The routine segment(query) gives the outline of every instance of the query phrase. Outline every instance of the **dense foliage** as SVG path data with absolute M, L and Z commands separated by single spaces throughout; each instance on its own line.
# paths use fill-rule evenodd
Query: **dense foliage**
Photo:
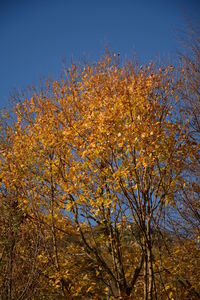
M 199 168 L 199 116 L 200 104 L 199 81 L 199 69 L 194 68 L 200 61 L 199 49 L 191 59 L 195 59 L 194 64 L 183 57 L 182 69 L 178 71 L 172 66 L 157 68 L 151 64 L 139 68 L 131 63 L 119 64 L 115 55 L 106 55 L 95 64 L 73 65 L 65 71 L 65 75 L 59 81 L 49 82 L 39 91 L 32 90 L 29 97 L 18 97 L 10 118 L 4 110 L 1 117 L 0 156 L 0 176 L 1 180 L 0 199 L 0 287 L 1 299 L 74 299 L 196 299 L 200 299 L 200 270 L 199 239 L 200 235 Z

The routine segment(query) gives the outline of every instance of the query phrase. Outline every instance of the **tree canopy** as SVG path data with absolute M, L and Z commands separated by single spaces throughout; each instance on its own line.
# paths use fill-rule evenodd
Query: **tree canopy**
M 197 77 L 199 72 L 192 68 L 191 61 L 184 60 L 181 71 L 172 66 L 158 67 L 151 63 L 140 68 L 131 62 L 119 63 L 114 53 L 103 57 L 94 64 L 72 64 L 70 68 L 64 70 L 64 74 L 58 81 L 49 81 L 39 90 L 33 89 L 28 97 L 22 96 L 17 99 L 10 117 L 4 112 L 1 119 L 0 158 L 0 176 L 1 180 L 0 199 L 0 221 L 2 229 L 0 235 L 0 287 L 2 299 L 51 299 L 200 299 L 199 215 L 199 183 L 198 179 L 199 139 L 197 134 L 192 134 L 193 124 L 199 135 L 197 111 L 199 104 L 198 84 L 196 78 L 187 75 L 194 71 Z

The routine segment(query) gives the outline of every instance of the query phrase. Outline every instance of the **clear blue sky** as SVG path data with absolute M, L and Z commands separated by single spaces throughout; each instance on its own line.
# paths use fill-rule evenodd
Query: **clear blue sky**
M 8 105 L 9 92 L 15 87 L 19 90 L 23 89 L 30 84 L 38 84 L 40 77 L 50 75 L 54 78 L 58 77 L 61 71 L 63 58 L 69 65 L 72 57 L 76 59 L 86 56 L 91 60 L 98 59 L 103 52 L 105 45 L 109 45 L 114 51 L 119 51 L 122 57 L 132 55 L 135 50 L 141 64 L 159 56 L 166 59 L 173 56 L 178 47 L 177 34 L 185 27 L 185 19 L 184 12 L 197 25 L 200 12 L 200 0 L 105 0 L 59 0 L 55 1 L 47 0 L 0 0 L 0 108 Z

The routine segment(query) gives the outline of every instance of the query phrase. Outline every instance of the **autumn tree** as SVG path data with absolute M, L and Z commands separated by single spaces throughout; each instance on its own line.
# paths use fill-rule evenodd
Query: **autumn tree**
M 176 100 L 180 93 L 180 82 L 176 80 L 173 67 L 157 68 L 151 64 L 139 69 L 131 63 L 119 64 L 114 55 L 104 57 L 95 64 L 75 65 L 65 71 L 65 75 L 61 80 L 48 83 L 45 88 L 33 93 L 30 98 L 19 99 L 15 107 L 16 115 L 9 137 L 9 145 L 3 153 L 4 157 L 1 162 L 2 189 L 17 191 L 17 205 L 26 217 L 26 222 L 35 228 L 34 235 L 39 237 L 40 245 L 34 265 L 43 284 L 40 295 L 40 299 L 47 293 L 53 299 L 113 299 L 119 297 L 123 299 L 134 298 L 147 300 L 171 298 L 166 286 L 170 275 L 168 266 L 160 262 L 161 249 L 159 236 L 163 234 L 162 230 L 166 211 L 176 206 L 176 196 L 181 186 L 186 185 L 185 170 L 185 162 L 195 155 L 194 147 L 188 142 L 187 127 L 177 116 Z

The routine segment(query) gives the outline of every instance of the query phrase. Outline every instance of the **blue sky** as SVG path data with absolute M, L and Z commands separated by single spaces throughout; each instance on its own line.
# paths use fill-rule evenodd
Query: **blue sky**
M 72 57 L 76 59 L 86 56 L 91 60 L 96 60 L 103 54 L 105 46 L 109 45 L 114 51 L 119 51 L 122 57 L 131 56 L 136 51 L 140 64 L 159 57 L 166 60 L 174 56 L 178 48 L 177 38 L 186 25 L 185 14 L 194 24 L 198 24 L 200 12 L 200 0 L 105 0 L 59 0 L 55 1 L 47 0 L 5 0 L 0 2 L 0 108 L 7 106 L 10 92 L 15 88 L 21 90 L 32 84 L 37 85 L 41 77 L 48 77 L 57 78 L 61 72 L 63 59 L 69 65 Z

